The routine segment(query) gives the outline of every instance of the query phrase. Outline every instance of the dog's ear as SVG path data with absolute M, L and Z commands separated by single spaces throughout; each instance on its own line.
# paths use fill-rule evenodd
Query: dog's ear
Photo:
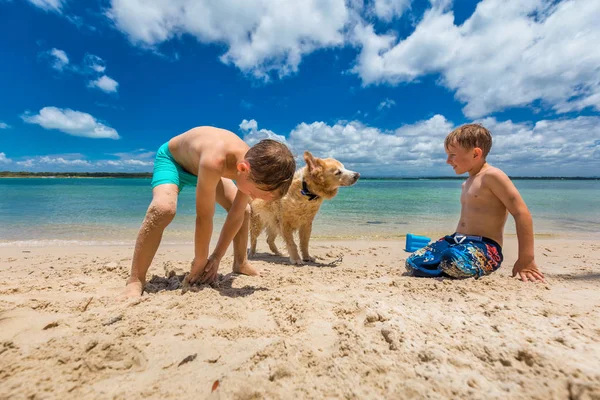
M 316 158 L 308 151 L 304 151 L 304 159 L 308 167 L 310 173 L 311 172 L 319 168 L 320 168 Z

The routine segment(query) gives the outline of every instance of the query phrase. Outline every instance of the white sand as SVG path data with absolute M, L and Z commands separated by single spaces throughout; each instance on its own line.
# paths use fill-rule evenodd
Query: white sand
M 126 306 L 113 299 L 122 290 L 130 265 L 132 247 L 0 247 L 0 398 L 121 398 L 200 399 L 208 397 L 216 379 L 220 385 L 210 398 L 233 399 L 284 398 L 363 398 L 599 399 L 600 389 L 600 243 L 562 239 L 537 239 L 536 256 L 549 284 L 525 284 L 508 277 L 516 256 L 516 239 L 509 238 L 505 248 L 505 264 L 492 277 L 462 281 L 421 279 L 403 276 L 405 255 L 402 241 L 313 241 L 313 254 L 329 267 L 284 265 L 284 259 L 263 254 L 254 263 L 265 272 L 261 278 L 225 275 L 217 288 L 206 287 L 182 295 L 181 288 L 145 294 L 140 301 Z M 149 273 L 164 276 L 166 271 L 187 272 L 192 246 L 162 246 Z M 222 261 L 220 273 L 230 273 L 231 255 Z M 169 282 L 155 280 L 154 290 L 168 286 Z M 177 276 L 169 284 L 177 287 Z

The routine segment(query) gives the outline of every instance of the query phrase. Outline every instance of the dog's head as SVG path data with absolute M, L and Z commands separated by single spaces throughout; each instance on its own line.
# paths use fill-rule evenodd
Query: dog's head
M 308 151 L 304 151 L 304 156 L 307 170 L 306 179 L 310 179 L 311 183 L 316 187 L 315 189 L 321 192 L 324 197 L 333 197 L 337 192 L 337 188 L 341 186 L 350 186 L 355 184 L 361 175 L 357 172 L 346 169 L 340 161 L 332 158 L 323 159 L 315 157 Z M 328 196 L 325 193 L 333 192 Z

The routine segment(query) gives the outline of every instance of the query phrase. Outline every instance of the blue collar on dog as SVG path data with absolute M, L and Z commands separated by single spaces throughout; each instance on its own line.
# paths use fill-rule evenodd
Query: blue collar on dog
M 309 191 L 306 181 L 304 181 L 303 179 L 302 184 L 301 194 L 305 196 L 309 197 L 309 201 L 315 200 L 319 198 L 319 196 Z

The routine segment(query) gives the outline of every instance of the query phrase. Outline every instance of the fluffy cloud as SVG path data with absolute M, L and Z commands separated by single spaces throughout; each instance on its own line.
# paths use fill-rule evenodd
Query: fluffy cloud
M 0 121 L 0 129 L 9 129 L 10 127 L 11 126 L 5 123 Z
M 295 154 L 300 155 L 307 149 L 317 156 L 337 158 L 347 166 L 369 176 L 416 176 L 453 175 L 452 170 L 445 164 L 446 156 L 443 144 L 444 137 L 457 126 L 440 115 L 436 115 L 429 119 L 402 126 L 393 130 L 383 130 L 365 125 L 358 121 L 341 121 L 331 126 L 323 122 L 301 123 L 292 130 L 285 141 Z M 493 149 L 488 158 L 491 163 L 503 169 L 510 175 L 529 176 L 569 175 L 574 176 L 592 176 L 600 170 L 600 140 L 594 139 L 600 137 L 600 117 L 580 117 L 572 119 L 543 120 L 532 123 L 516 123 L 488 118 L 478 121 L 491 130 L 494 137 Z M 265 137 L 285 137 L 264 129 L 258 131 L 256 120 L 244 121 L 240 126 L 246 134 L 243 138 L 251 144 Z M 570 132 L 569 139 L 565 138 L 564 132 Z
M 373 13 L 380 19 L 384 21 L 389 22 L 396 17 L 400 17 L 410 6 L 411 0 L 375 0 L 373 4 Z
M 457 99 L 465 104 L 464 113 L 473 119 L 507 108 L 525 106 L 538 101 L 560 113 L 591 107 L 600 111 L 600 80 L 598 70 L 600 63 L 600 51 L 597 44 L 600 33 L 600 3 L 596 0 L 578 0 L 559 2 L 548 0 L 483 0 L 472 15 L 460 26 L 455 25 L 452 11 L 448 9 L 448 1 L 436 4 L 426 12 L 412 34 L 400 41 L 395 33 L 378 34 L 372 25 L 358 24 L 353 32 L 355 42 L 362 48 L 353 71 L 359 75 L 365 85 L 386 83 L 394 85 L 403 82 L 412 82 L 427 74 L 441 74 L 441 84 L 454 91 Z
M 63 7 L 67 0 L 28 0 L 29 2 L 37 7 L 42 9 L 46 11 L 50 11 L 58 13 L 62 13 Z
M 89 160 L 85 155 L 78 153 L 23 157 L 17 160 L 13 164 L 20 170 L 36 171 L 73 172 L 95 171 L 102 172 L 111 171 L 134 172 L 150 172 L 152 169 L 154 152 L 145 152 L 136 151 L 129 153 L 113 154 L 120 159 L 115 160 L 111 159 Z M 0 161 L 2 157 L 0 152 Z
M 283 0 L 276 2 L 265 0 L 224 0 L 220 1 L 176 0 L 112 0 L 108 14 L 118 29 L 128 36 L 131 42 L 144 46 L 152 47 L 183 34 L 188 34 L 205 44 L 224 44 L 227 50 L 221 57 L 222 62 L 234 65 L 243 71 L 261 79 L 269 79 L 271 73 L 283 76 L 296 72 L 303 56 L 321 48 L 328 48 L 344 44 L 344 29 L 349 20 L 350 13 L 344 0 L 311 0 L 307 1 Z
M 51 60 L 52 64 L 52 68 L 57 69 L 55 70 L 62 71 L 69 63 L 69 59 L 67 55 L 64 51 L 59 49 L 53 48 L 47 53 Z
M 117 92 L 118 82 L 107 76 L 103 75 L 97 79 L 89 82 L 87 86 L 97 88 L 107 93 L 112 93 Z
M 118 139 L 120 138 L 116 130 L 97 121 L 94 117 L 89 114 L 69 109 L 62 109 L 54 107 L 45 107 L 36 115 L 23 114 L 22 118 L 25 122 L 39 125 L 46 129 L 55 129 L 73 136 L 92 138 L 101 138 Z
M 155 151 L 147 151 L 144 149 L 140 149 L 130 152 L 126 152 L 109 154 L 118 158 L 117 160 L 101 160 L 96 162 L 97 167 L 102 167 L 106 166 L 115 168 L 119 170 L 129 169 L 133 168 L 138 170 L 149 171 L 154 163 Z
M 51 50 L 40 54 L 41 57 L 49 59 L 52 67 L 59 71 L 68 71 L 73 73 L 91 78 L 88 82 L 87 86 L 93 88 L 99 89 L 107 93 L 113 93 L 117 92 L 119 84 L 116 80 L 104 74 L 106 67 L 105 61 L 101 58 L 95 55 L 89 53 L 85 55 L 83 60 L 80 65 L 70 63 L 69 58 L 65 51 L 54 48 Z
M 245 132 L 244 139 L 251 146 L 255 144 L 264 139 L 271 139 L 276 140 L 281 142 L 285 142 L 286 140 L 284 136 L 275 134 L 275 133 L 269 130 L 262 129 L 258 130 L 258 126 L 257 122 L 253 119 L 249 120 L 244 119 L 239 126 L 242 131 Z
M 82 66 L 85 73 L 91 73 L 95 72 L 98 73 L 102 73 L 106 70 L 106 65 L 105 61 L 101 58 L 95 55 L 87 53 L 84 57 L 83 64 Z
M 6 157 L 5 153 L 4 152 L 0 152 L 0 164 L 7 164 L 12 162 L 12 160 Z

